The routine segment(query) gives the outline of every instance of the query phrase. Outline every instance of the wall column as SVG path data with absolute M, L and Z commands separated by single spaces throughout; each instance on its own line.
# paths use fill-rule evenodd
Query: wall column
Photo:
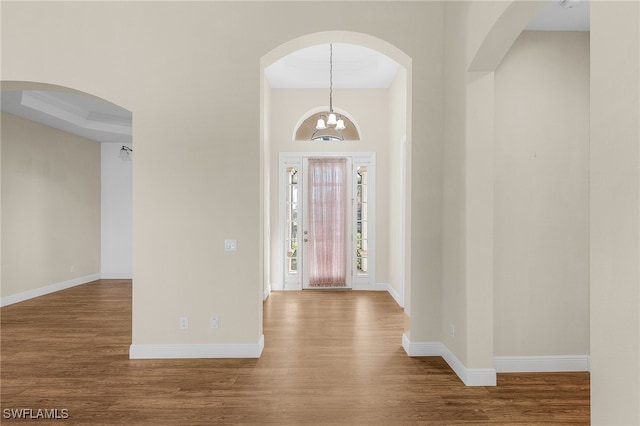
M 591 76 L 590 207 L 590 312 L 591 400 L 592 424 L 598 425 L 629 424 L 640 425 L 640 344 L 640 80 L 640 5 L 636 2 L 591 1 Z

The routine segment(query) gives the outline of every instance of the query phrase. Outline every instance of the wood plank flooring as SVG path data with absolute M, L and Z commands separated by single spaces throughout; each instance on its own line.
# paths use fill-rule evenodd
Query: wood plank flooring
M 401 347 L 403 313 L 388 294 L 381 292 L 274 292 L 264 304 L 265 348 L 261 359 L 129 360 L 127 351 L 131 342 L 131 282 L 120 280 L 103 280 L 2 308 L 0 363 L 1 368 L 0 423 L 20 424 L 26 421 L 7 419 L 7 410 L 26 408 L 36 417 L 38 409 L 65 410 L 69 417 L 63 420 L 39 420 L 35 424 L 112 425 L 235 425 L 248 424 L 309 425 L 589 425 L 589 373 L 525 374 L 498 374 L 498 387 L 465 387 L 440 357 L 409 358 Z

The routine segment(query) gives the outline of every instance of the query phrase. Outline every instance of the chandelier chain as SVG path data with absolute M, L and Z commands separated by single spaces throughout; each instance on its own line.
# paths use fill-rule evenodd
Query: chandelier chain
M 330 105 L 329 112 L 333 112 L 332 105 L 332 95 L 333 75 L 333 46 L 331 42 L 330 45 Z
M 315 129 L 316 130 L 311 137 L 312 140 L 344 140 L 342 132 L 345 128 L 344 120 L 341 116 L 334 113 L 333 108 L 333 43 L 329 43 L 330 48 L 329 57 L 330 61 L 329 66 L 329 111 L 320 113 Z

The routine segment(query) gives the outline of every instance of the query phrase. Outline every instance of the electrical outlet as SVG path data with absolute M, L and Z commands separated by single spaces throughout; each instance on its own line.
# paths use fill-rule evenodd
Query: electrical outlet
M 235 239 L 226 239 L 224 243 L 224 250 L 227 251 L 237 251 L 237 240 Z
M 71 273 L 75 272 L 75 265 L 70 265 L 70 271 Z
M 213 329 L 218 329 L 219 327 L 219 320 L 217 315 L 213 315 L 210 319 L 210 328 Z
M 179 320 L 180 325 L 180 329 L 188 329 L 189 325 L 188 317 L 184 316 L 186 317 L 180 317 Z
M 450 323 L 449 327 L 449 331 L 450 337 L 455 338 L 455 325 L 451 323 Z

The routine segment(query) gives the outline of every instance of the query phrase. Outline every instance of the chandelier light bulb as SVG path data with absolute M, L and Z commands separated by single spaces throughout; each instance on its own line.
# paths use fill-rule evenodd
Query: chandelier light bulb
M 572 8 L 579 3 L 580 0 L 561 0 L 560 3 L 561 6 L 565 8 Z
M 131 160 L 131 157 L 132 149 L 123 145 L 120 151 L 119 152 L 119 158 L 124 161 Z

